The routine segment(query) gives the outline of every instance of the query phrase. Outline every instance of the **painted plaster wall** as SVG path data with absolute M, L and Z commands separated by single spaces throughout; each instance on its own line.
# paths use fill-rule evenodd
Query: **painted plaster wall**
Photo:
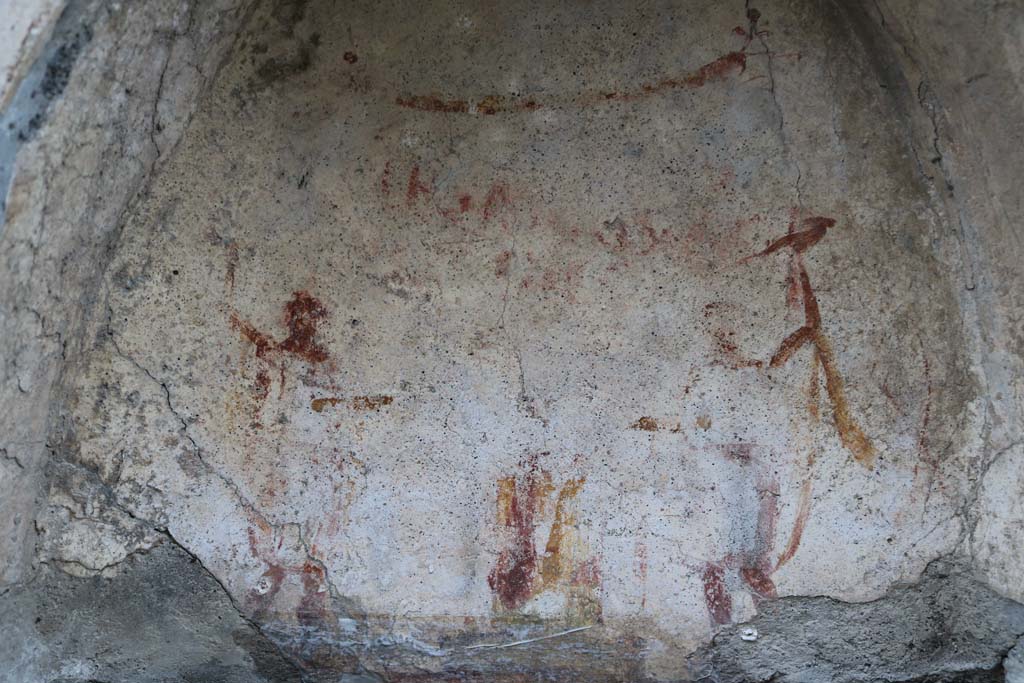
M 84 264 L 73 354 L 51 359 L 57 378 L 32 409 L 45 445 L 35 462 L 7 467 L 42 491 L 21 536 L 22 572 L 122 580 L 138 563 L 194 560 L 228 597 L 232 611 L 306 675 L 395 680 L 468 675 L 687 680 L 711 670 L 731 681 L 741 624 L 759 616 L 786 634 L 776 610 L 828 610 L 841 603 L 909 604 L 912 615 L 960 614 L 940 587 L 971 580 L 971 559 L 1001 595 L 1020 599 L 1012 550 L 1013 492 L 988 476 L 995 466 L 1017 471 L 992 422 L 1020 408 L 996 386 L 1019 383 L 1019 372 L 994 359 L 988 295 L 1013 319 L 1013 295 L 979 282 L 994 266 L 971 246 L 995 242 L 964 230 L 965 200 L 953 194 L 936 111 L 906 60 L 901 30 L 924 23 L 916 9 L 773 1 L 755 7 L 717 3 L 459 4 L 289 2 L 167 18 L 192 52 L 143 81 L 156 99 L 138 143 L 155 162 L 136 176 L 95 265 Z M 1021 625 L 1015 604 L 970 584 L 1006 623 L 971 656 L 926 658 L 906 674 L 995 668 Z M 30 165 L 47 157 L 25 147 L 8 205 L 8 234 L 31 227 Z M 954 558 L 956 569 L 899 598 L 937 558 Z M 164 91 L 196 113 L 165 115 Z M 205 25 L 223 41 L 210 49 L 192 36 Z M 791 680 L 849 674 L 808 669 Z M 791 652 L 778 667 L 808 658 Z

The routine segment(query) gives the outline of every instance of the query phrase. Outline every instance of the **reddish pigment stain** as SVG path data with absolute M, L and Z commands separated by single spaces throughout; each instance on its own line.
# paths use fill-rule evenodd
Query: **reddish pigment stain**
M 798 232 L 792 232 L 774 241 L 764 250 L 746 259 L 747 260 L 768 255 L 784 248 L 790 248 L 796 253 L 802 253 L 822 239 L 825 235 L 827 230 L 835 225 L 835 219 L 821 217 L 805 219 L 805 224 L 810 225 L 809 229 Z
M 268 568 L 259 580 L 265 587 L 259 590 L 253 589 L 248 592 L 249 603 L 253 606 L 253 614 L 255 618 L 262 618 L 270 608 L 275 598 L 280 591 L 286 575 L 286 571 L 282 566 L 268 562 Z
M 773 477 L 759 477 L 758 492 L 761 498 L 761 504 L 758 509 L 758 523 L 753 552 L 743 553 L 742 562 L 739 568 L 739 577 L 753 592 L 755 601 L 776 597 L 775 584 L 771 578 L 772 567 L 771 552 L 775 537 L 775 526 L 778 520 L 778 481 Z
M 787 549 L 779 559 L 778 563 L 773 565 L 772 555 L 779 513 L 778 506 L 779 486 L 776 478 L 763 473 L 758 476 L 756 489 L 760 498 L 755 536 L 752 545 L 738 552 L 730 553 L 716 563 L 706 562 L 702 571 L 706 606 L 714 624 L 726 623 L 731 613 L 722 606 L 731 607 L 731 598 L 724 580 L 726 570 L 737 570 L 739 578 L 748 588 L 755 602 L 777 598 L 777 591 L 772 576 L 773 572 L 792 557 L 799 545 L 809 508 L 810 483 L 806 483 L 801 496 L 801 503 Z
M 389 405 L 393 402 L 393 397 L 386 395 L 377 395 L 375 396 L 358 396 L 352 399 L 352 408 L 356 410 L 379 410 L 381 407 Z
M 794 310 L 800 308 L 802 304 L 802 295 L 799 283 L 799 268 L 796 259 L 791 259 L 789 265 L 786 280 L 786 293 L 787 307 Z
M 520 606 L 531 596 L 537 561 L 537 553 L 533 538 L 535 501 L 540 490 L 539 483 L 531 473 L 527 483 L 526 500 L 521 502 L 513 479 L 511 483 L 511 493 L 506 502 L 506 526 L 513 528 L 513 542 L 500 553 L 497 563 L 488 576 L 488 585 L 506 609 L 514 609 Z M 505 479 L 498 487 L 507 488 L 508 484 Z M 499 491 L 499 502 L 503 494 L 509 493 Z
M 606 92 L 596 96 L 577 93 L 570 100 L 579 107 L 603 101 L 631 101 L 679 88 L 700 88 L 710 82 L 723 80 L 733 73 L 743 73 L 746 68 L 747 54 L 743 51 L 733 51 L 719 57 L 686 76 L 676 78 L 666 77 L 655 82 L 642 84 L 637 90 Z M 506 112 L 534 111 L 543 107 L 542 103 L 533 98 L 509 101 L 498 95 L 490 94 L 483 97 L 472 107 L 466 100 L 458 99 L 447 100 L 435 95 L 419 95 L 396 98 L 396 104 L 405 108 L 428 112 L 493 115 Z M 744 49 L 748 46 L 756 32 L 756 19 L 751 19 L 751 28 L 749 32 L 737 26 L 732 32 L 746 37 Z
M 643 416 L 630 425 L 630 429 L 653 432 L 658 431 L 659 427 L 659 423 L 653 418 L 647 416 Z
M 644 219 L 638 222 L 642 222 L 642 230 L 648 241 L 648 246 L 639 253 L 643 256 L 647 256 L 651 254 L 661 247 L 667 246 L 672 238 L 672 236 L 668 229 L 662 229 L 660 234 Z
M 742 73 L 746 67 L 746 54 L 742 52 L 731 52 L 703 66 L 693 75 L 683 81 L 689 87 L 700 87 L 713 80 L 722 80 L 732 72 Z
M 736 333 L 720 329 L 715 331 L 714 336 L 718 344 L 718 349 L 723 359 L 719 364 L 723 363 L 733 369 L 750 368 L 760 368 L 764 365 L 761 360 L 747 358 L 740 354 L 738 346 L 728 338 Z
M 836 223 L 835 219 L 823 216 L 814 216 L 804 219 L 803 224 L 808 226 L 812 230 L 823 230 L 834 227 Z
M 498 211 L 511 205 L 508 187 L 502 183 L 495 183 L 491 188 L 486 197 L 483 206 L 483 218 L 487 220 L 491 219 Z
M 646 608 L 648 563 L 648 553 L 646 545 L 642 542 L 638 542 L 635 551 L 635 573 L 643 587 L 643 591 L 641 599 L 641 608 Z
M 357 396 L 350 399 L 335 397 L 326 397 L 316 398 L 311 401 L 311 407 L 315 412 L 322 413 L 327 406 L 333 407 L 342 404 L 347 404 L 351 409 L 364 411 L 371 410 L 378 410 L 382 407 L 389 405 L 394 401 L 393 397 L 388 395 L 367 395 L 365 396 Z
M 703 314 L 705 318 L 709 318 L 713 313 L 717 309 L 723 305 L 722 302 L 712 302 L 705 305 L 703 309 Z
M 502 103 L 500 98 L 494 95 L 488 95 L 479 102 L 476 106 L 477 111 L 486 115 L 492 115 L 496 114 L 503 109 Z
M 304 291 L 296 291 L 293 295 L 293 299 L 285 305 L 286 323 L 290 335 L 279 345 L 280 349 L 300 357 L 311 363 L 319 363 L 328 359 L 328 353 L 316 340 L 318 324 L 327 317 L 327 309 L 314 297 Z
M 424 205 L 438 215 L 454 223 L 459 223 L 472 212 L 478 214 L 486 221 L 500 217 L 503 212 L 513 206 L 513 196 L 508 184 L 500 181 L 494 182 L 486 192 L 462 191 L 447 197 L 437 190 L 432 176 L 418 165 L 414 165 L 410 168 L 405 189 L 405 205 L 418 212 Z M 386 162 L 380 181 L 381 194 L 390 208 L 395 208 L 388 200 L 392 187 L 392 163 Z M 508 228 L 507 222 L 502 218 L 503 228 Z
M 252 391 L 257 404 L 253 414 L 253 428 L 260 428 L 259 416 L 263 403 L 269 395 L 271 382 L 270 370 L 276 361 L 279 378 L 280 392 L 282 396 L 285 388 L 285 364 L 282 354 L 288 354 L 311 364 L 319 364 L 329 359 L 329 352 L 316 340 L 319 324 L 327 318 L 328 311 L 315 297 L 304 291 L 296 291 L 284 307 L 284 324 L 288 330 L 288 335 L 282 342 L 277 342 L 269 335 L 262 332 L 233 312 L 229 319 L 231 326 L 239 331 L 242 336 L 255 347 L 256 358 L 260 360 Z
M 635 549 L 636 567 L 636 571 L 637 575 L 640 579 L 645 581 L 647 577 L 648 567 L 648 551 L 645 543 L 641 542 L 637 542 Z
M 325 574 L 322 568 L 310 562 L 306 562 L 301 569 L 301 581 L 303 585 L 303 595 L 295 612 L 297 620 L 301 625 L 309 627 L 321 627 L 328 623 L 330 616 L 327 601 L 329 594 L 324 588 Z
M 262 367 L 257 374 L 255 382 L 255 392 L 258 399 L 262 401 L 269 395 L 270 381 L 269 374 Z
M 233 312 L 229 321 L 256 349 L 256 356 L 263 359 L 274 352 L 283 351 L 301 358 L 311 363 L 319 363 L 328 359 L 328 353 L 316 340 L 319 323 L 328 316 L 328 311 L 315 297 L 304 291 L 295 291 L 290 301 L 285 304 L 284 310 L 285 324 L 289 331 L 289 335 L 284 341 L 277 343 L 268 335 L 260 331 Z
M 769 367 L 776 368 L 784 365 L 793 354 L 807 342 L 812 340 L 814 336 L 814 331 L 811 327 L 804 326 L 791 334 L 784 340 L 769 362 Z
M 771 576 L 772 568 L 771 555 L 779 513 L 778 508 L 778 498 L 779 490 L 777 480 L 773 478 L 759 477 L 758 491 L 760 499 L 753 552 L 747 554 L 740 569 L 740 575 L 744 582 L 752 589 L 755 599 L 776 598 L 776 590 Z
M 259 557 L 258 544 L 255 530 L 250 526 L 247 530 L 248 541 L 250 552 L 253 558 Z
M 536 271 L 522 278 L 518 286 L 527 291 L 532 287 L 538 287 L 541 291 L 550 292 L 556 292 L 568 302 L 573 303 L 577 302 L 576 294 L 582 279 L 584 263 L 569 263 L 564 269 L 553 267 L 545 268 L 538 273 Z M 532 264 L 533 260 L 528 256 L 526 260 Z
M 811 505 L 811 481 L 807 479 L 802 486 L 798 510 L 788 544 L 784 551 L 780 555 L 776 564 L 775 569 L 779 568 L 785 564 L 794 557 L 800 545 L 806 524 L 809 517 Z
M 312 409 L 316 412 L 322 412 L 327 405 L 334 406 L 344 401 L 344 399 L 333 397 L 329 397 L 325 398 L 317 398 L 312 400 L 311 405 Z
M 295 610 L 297 621 L 304 626 L 322 628 L 334 619 L 329 606 L 329 594 L 326 589 L 326 575 L 323 567 L 312 561 L 307 561 L 301 565 L 286 565 L 265 556 L 260 551 L 256 530 L 250 527 L 248 531 L 249 545 L 252 556 L 261 559 L 268 566 L 255 586 L 248 591 L 247 600 L 255 618 L 266 618 L 285 582 L 290 577 L 298 577 L 303 587 L 303 594 Z M 283 543 L 282 537 L 277 544 L 278 551 Z
M 629 244 L 628 234 L 625 222 L 619 222 L 618 226 L 615 232 L 616 247 L 620 251 L 625 250 Z
M 577 566 L 573 572 L 571 582 L 573 585 L 582 586 L 597 587 L 601 585 L 602 578 L 598 559 L 592 557 Z
M 401 107 L 423 111 L 449 113 L 467 113 L 469 109 L 468 103 L 463 100 L 444 100 L 435 96 L 412 96 L 407 98 L 397 97 L 395 103 Z
M 804 303 L 805 315 L 805 321 L 807 325 L 816 331 L 820 331 L 821 323 L 820 311 L 816 296 L 811 285 L 808 273 L 801 263 L 800 274 L 800 283 Z
M 564 553 L 574 525 L 574 517 L 568 506 L 579 492 L 585 482 L 584 478 L 567 481 L 559 493 L 555 507 L 555 515 L 550 529 L 540 570 L 541 587 L 551 587 L 566 578 L 572 579 L 575 572 Z M 580 582 L 573 585 L 587 585 Z
M 238 246 L 234 243 L 229 243 L 226 248 L 226 266 L 225 279 L 229 291 L 234 292 L 236 272 L 239 260 Z
M 740 574 L 746 584 L 753 590 L 756 597 L 761 598 L 773 598 L 777 597 L 776 588 L 773 581 L 768 573 L 760 567 L 749 566 L 741 568 Z
M 833 410 L 833 417 L 840 440 L 858 462 L 867 467 L 872 467 L 876 453 L 875 448 L 851 415 L 844 391 L 844 385 L 829 341 L 823 330 L 819 305 L 802 257 L 803 252 L 821 240 L 829 229 L 835 226 L 835 219 L 823 216 L 816 216 L 803 219 L 804 230 L 794 231 L 791 223 L 789 233 L 770 244 L 766 249 L 742 260 L 766 256 L 782 249 L 790 249 L 790 270 L 788 299 L 792 300 L 794 284 L 798 284 L 800 296 L 803 302 L 805 320 L 803 325 L 784 339 L 768 364 L 774 368 L 781 367 L 800 349 L 809 344 L 815 349 L 812 364 L 816 378 L 819 364 L 825 377 L 825 385 Z M 815 406 L 812 410 L 812 417 L 816 411 Z
M 554 503 L 554 516 L 542 555 L 538 551 L 533 537 L 540 518 L 550 508 L 550 499 L 556 488 L 549 473 L 538 466 L 538 455 L 532 455 L 522 465 L 523 475 L 499 478 L 497 494 L 497 523 L 510 532 L 508 541 L 488 576 L 488 584 L 502 607 L 507 610 L 517 609 L 538 593 L 560 587 L 567 589 L 572 586 L 590 588 L 597 587 L 602 579 L 597 558 L 577 560 L 573 538 L 577 522 L 571 504 L 586 482 L 583 478 L 569 479 L 562 487 Z
M 411 205 L 415 203 L 420 195 L 430 196 L 433 192 L 431 188 L 420 180 L 420 169 L 417 164 L 411 170 L 408 182 L 406 197 L 407 203 Z
M 256 347 L 256 356 L 262 358 L 266 356 L 268 352 L 276 348 L 276 345 L 270 337 L 257 330 L 249 323 L 239 318 L 236 314 L 232 313 L 230 319 L 231 325 L 240 331 L 243 336 Z
M 732 614 L 732 600 L 724 581 L 724 570 L 721 566 L 711 563 L 706 563 L 702 574 L 703 590 L 706 608 L 713 624 L 720 625 L 730 623 Z
M 495 276 L 500 279 L 504 278 L 508 275 L 512 253 L 511 251 L 504 251 L 495 257 Z
M 641 85 L 639 90 L 622 92 L 609 92 L 604 94 L 604 100 L 630 101 L 658 94 L 671 89 L 686 88 L 694 89 L 702 87 L 708 83 L 714 81 L 723 80 L 732 73 L 741 73 L 745 72 L 747 55 L 743 52 L 730 52 L 703 66 L 691 74 L 682 78 L 665 78 L 653 83 L 648 83 Z
M 776 527 L 779 515 L 778 506 L 779 487 L 777 480 L 773 477 L 769 478 L 762 476 L 758 486 L 758 491 L 760 498 L 755 543 L 758 560 L 757 566 L 767 572 L 770 565 L 768 559 L 775 535 Z
M 621 266 L 630 266 L 629 256 L 649 257 L 656 254 L 661 254 L 670 259 L 675 258 L 680 255 L 676 247 L 682 239 L 668 228 L 657 229 L 652 225 L 650 215 L 640 214 L 627 221 L 620 216 L 603 224 L 603 230 L 593 232 L 594 239 L 611 253 L 620 258 L 614 266 L 609 266 L 609 270 L 614 270 Z

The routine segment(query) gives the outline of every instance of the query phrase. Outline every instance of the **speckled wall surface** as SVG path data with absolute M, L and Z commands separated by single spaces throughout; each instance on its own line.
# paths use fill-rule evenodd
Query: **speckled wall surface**
M 118 218 L 81 308 L 77 347 L 54 382 L 28 572 L 128 584 L 182 563 L 203 567 L 193 579 L 226 598 L 232 619 L 267 641 L 282 663 L 234 653 L 220 675 L 248 656 L 265 680 L 498 680 L 690 680 L 888 680 L 995 668 L 1024 626 L 1019 606 L 974 582 L 969 568 L 993 432 L 987 349 L 974 292 L 978 276 L 937 172 L 942 150 L 920 150 L 929 120 L 906 110 L 930 101 L 911 83 L 883 12 L 809 2 L 494 3 L 312 2 L 265 3 L 233 15 L 241 27 L 197 69 L 204 93 L 162 148 L 157 117 L 147 135 L 159 161 Z M 954 653 L 848 679 L 843 667 L 823 674 L 821 653 L 785 654 L 777 667 L 728 673 L 776 631 L 791 643 L 815 624 L 843 603 L 881 604 L 852 618 L 874 637 L 906 613 L 891 642 L 960 636 L 953 622 L 1002 624 Z M 948 585 L 990 607 L 965 617 Z M 1011 599 L 1014 571 L 996 561 L 1004 578 L 987 583 Z M 125 675 L 78 652 L 79 670 Z M 7 213 L 14 230 L 26 214 L 13 191 Z M 176 19 L 179 35 L 191 35 L 192 11 Z

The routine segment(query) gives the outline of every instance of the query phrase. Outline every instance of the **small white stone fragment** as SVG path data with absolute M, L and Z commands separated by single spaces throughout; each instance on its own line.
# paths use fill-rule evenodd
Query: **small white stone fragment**
M 747 641 L 749 642 L 758 640 L 758 631 L 754 628 L 743 628 L 740 633 L 740 637 L 743 641 Z
M 265 576 L 256 583 L 255 588 L 256 592 L 261 595 L 265 594 L 270 591 L 271 586 L 270 582 Z

